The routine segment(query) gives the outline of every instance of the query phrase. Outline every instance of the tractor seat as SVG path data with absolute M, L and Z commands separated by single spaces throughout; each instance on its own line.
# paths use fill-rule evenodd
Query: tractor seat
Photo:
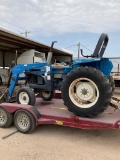
M 54 63 L 53 65 L 52 63 L 52 68 L 59 69 L 61 69 L 65 67 L 65 66 L 59 63 Z

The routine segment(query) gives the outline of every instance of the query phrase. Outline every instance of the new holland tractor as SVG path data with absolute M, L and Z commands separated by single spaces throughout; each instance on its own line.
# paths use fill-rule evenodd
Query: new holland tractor
M 18 64 L 12 68 L 6 92 L 2 97 L 6 102 L 10 102 L 14 88 L 19 80 L 25 80 L 25 85 L 20 88 L 17 93 L 16 99 L 19 104 L 28 104 L 34 106 L 36 99 L 35 94 L 39 92 L 42 99 L 48 101 L 53 98 L 55 94 L 55 90 L 60 90 L 63 101 L 65 106 L 67 106 L 68 110 L 72 112 L 76 115 L 83 117 L 92 117 L 97 115 L 101 113 L 109 106 L 113 92 L 114 88 L 114 82 L 110 74 L 113 66 L 111 61 L 107 58 L 103 58 L 103 55 L 108 42 L 108 36 L 103 33 L 100 37 L 97 44 L 93 54 L 89 56 L 85 56 L 81 58 L 73 60 L 72 62 L 61 63 L 55 64 L 57 63 L 51 64 L 52 54 L 52 49 L 55 42 L 56 41 L 52 42 L 49 53 L 48 54 L 47 61 L 38 63 L 30 64 Z M 21 72 L 25 74 L 25 77 L 20 77 Z

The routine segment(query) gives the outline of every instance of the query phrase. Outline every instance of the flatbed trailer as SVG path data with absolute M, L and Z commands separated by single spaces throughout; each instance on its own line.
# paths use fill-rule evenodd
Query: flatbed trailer
M 75 115 L 71 112 L 67 110 L 63 103 L 63 100 L 61 99 L 56 98 L 50 101 L 45 101 L 38 97 L 37 96 L 35 106 L 26 105 L 14 103 L 1 103 L 0 106 L 0 127 L 8 127 L 13 124 L 13 120 L 16 127 L 20 132 L 27 133 L 34 131 L 35 128 L 40 125 L 50 124 L 54 124 L 59 125 L 72 127 L 84 129 L 119 129 L 120 127 L 120 111 L 118 110 L 114 111 L 114 108 L 110 107 L 104 112 L 96 117 L 92 118 L 85 118 L 79 117 Z

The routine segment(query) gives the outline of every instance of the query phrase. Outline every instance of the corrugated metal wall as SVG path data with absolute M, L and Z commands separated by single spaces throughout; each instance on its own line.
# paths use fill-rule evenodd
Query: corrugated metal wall
M 7 67 L 9 67 L 10 66 L 12 61 L 15 60 L 15 54 L 16 56 L 15 52 L 6 52 L 0 51 L 0 67 L 4 67 L 2 66 Z M 19 55 L 18 54 L 18 56 L 19 56 Z M 4 56 L 4 57 L 3 58 L 3 56 Z

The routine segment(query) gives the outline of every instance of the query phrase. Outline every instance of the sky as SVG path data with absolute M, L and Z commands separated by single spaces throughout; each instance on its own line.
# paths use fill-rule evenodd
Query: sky
M 78 51 L 78 44 L 80 41 L 80 47 L 85 55 L 90 55 L 94 50 L 96 45 L 99 38 L 102 33 L 107 33 L 109 38 L 109 42 L 107 48 L 105 52 L 104 57 L 120 57 L 120 0 L 88 0 L 34 0 L 0 0 L 0 27 L 7 29 L 21 35 L 25 36 L 25 31 L 31 31 L 27 36 L 29 38 L 45 44 L 50 45 L 53 40 L 57 40 L 57 44 L 55 44 L 55 47 L 72 53 L 76 58 Z

